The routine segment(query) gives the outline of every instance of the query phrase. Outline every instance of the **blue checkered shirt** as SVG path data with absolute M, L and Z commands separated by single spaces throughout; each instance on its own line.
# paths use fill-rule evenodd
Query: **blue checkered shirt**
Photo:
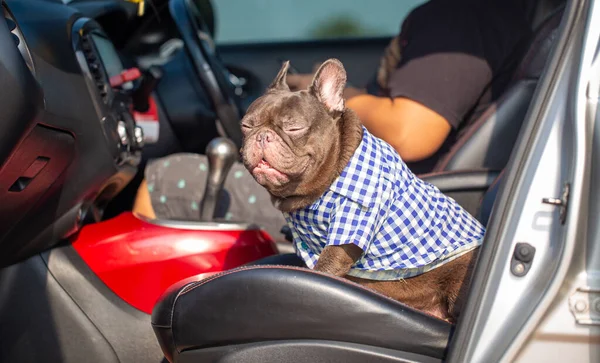
M 319 199 L 307 207 L 284 215 L 293 233 L 296 252 L 310 268 L 314 267 L 324 247 L 331 245 L 355 244 L 365 252 L 353 266 L 348 275 L 375 280 L 393 280 L 415 276 L 442 265 L 454 259 L 480 245 L 485 231 L 484 227 L 452 199 L 442 194 L 436 187 L 417 178 L 409 169 L 392 147 L 363 128 L 362 141 L 342 173 Z

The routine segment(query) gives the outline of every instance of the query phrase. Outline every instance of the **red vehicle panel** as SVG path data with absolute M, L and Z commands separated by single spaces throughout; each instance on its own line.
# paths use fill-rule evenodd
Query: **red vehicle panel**
M 165 290 L 174 284 L 192 277 L 202 278 L 277 253 L 273 240 L 265 231 L 251 228 L 247 225 L 231 224 L 180 222 L 169 221 L 159 222 L 145 220 L 127 212 L 109 220 L 85 226 L 76 237 L 73 246 L 87 264 L 111 290 L 131 305 L 144 312 L 151 313 L 153 306 Z

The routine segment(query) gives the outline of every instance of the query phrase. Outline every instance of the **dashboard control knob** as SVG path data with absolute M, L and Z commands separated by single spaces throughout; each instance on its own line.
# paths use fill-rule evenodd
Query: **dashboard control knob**
M 144 146 L 144 136 L 143 129 L 139 126 L 135 126 L 134 131 L 134 135 L 135 141 L 138 147 L 141 148 Z
M 126 146 L 129 144 L 129 138 L 127 134 L 127 130 L 126 125 L 124 121 L 118 121 L 117 126 L 117 131 L 120 141 L 121 145 Z

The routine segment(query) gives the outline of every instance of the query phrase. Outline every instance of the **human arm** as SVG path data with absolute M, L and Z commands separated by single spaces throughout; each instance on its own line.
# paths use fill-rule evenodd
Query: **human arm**
M 392 99 L 385 97 L 379 97 L 367 94 L 364 90 L 353 87 L 346 87 L 343 94 L 346 101 L 346 106 L 356 112 L 363 125 L 374 135 L 384 140 L 394 147 L 405 161 L 410 162 L 424 159 L 432 155 L 439 149 L 450 132 L 451 128 L 450 124 L 445 118 L 423 105 L 407 98 L 400 98 Z M 312 74 L 289 74 L 288 83 L 292 89 L 306 89 L 312 81 Z
M 349 87 L 345 92 L 346 106 L 354 110 L 369 131 L 393 146 L 405 161 L 413 162 L 425 159 L 438 151 L 445 141 L 453 128 L 457 129 L 482 96 L 492 79 L 492 70 L 483 48 L 477 19 L 468 6 L 459 7 L 449 4 L 431 2 L 417 8 L 403 23 L 401 34 L 393 39 L 383 53 L 377 73 L 377 81 L 385 96 L 362 94 Z M 302 89 L 302 76 L 310 80 L 311 75 L 298 75 L 291 80 Z
M 451 124 L 442 116 L 425 106 L 408 98 L 394 98 L 381 97 L 365 94 L 351 98 L 347 102 L 347 106 L 356 112 L 365 127 L 374 135 L 384 140 L 397 150 L 404 161 L 411 162 L 422 160 L 432 155 L 441 147 L 451 130 Z

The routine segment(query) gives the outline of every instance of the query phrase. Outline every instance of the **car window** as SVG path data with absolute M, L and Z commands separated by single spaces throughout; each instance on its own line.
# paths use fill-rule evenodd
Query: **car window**
M 243 43 L 292 42 L 326 39 L 384 37 L 389 37 L 398 33 L 403 20 L 413 8 L 426 1 L 420 0 L 213 0 L 216 20 L 216 42 L 220 44 Z

